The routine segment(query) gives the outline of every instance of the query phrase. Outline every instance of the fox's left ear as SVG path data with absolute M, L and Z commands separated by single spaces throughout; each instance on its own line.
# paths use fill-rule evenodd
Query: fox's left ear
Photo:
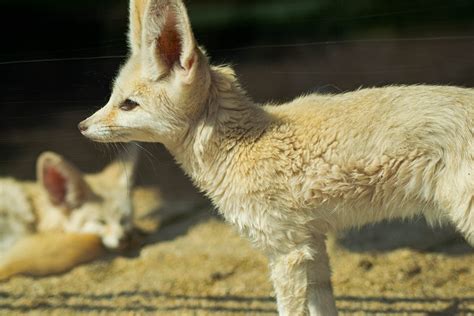
M 191 81 L 197 70 L 197 65 L 202 55 L 197 46 L 191 27 L 190 21 L 185 6 L 181 0 L 149 0 L 147 5 L 144 10 L 143 18 L 141 22 L 142 34 L 140 45 L 145 63 L 145 68 L 149 77 L 155 80 L 172 71 L 179 72 L 185 82 Z M 135 12 L 139 11 L 143 6 L 139 0 L 132 0 L 135 4 Z M 131 23 L 137 24 L 137 19 L 131 19 Z M 129 34 L 136 34 L 135 30 Z
M 107 166 L 104 169 L 100 174 L 101 177 L 108 179 L 114 179 L 117 186 L 129 190 L 131 190 L 134 184 L 136 167 L 138 163 L 139 154 L 138 147 L 134 143 L 130 143 L 125 147 L 123 152 L 111 163 Z

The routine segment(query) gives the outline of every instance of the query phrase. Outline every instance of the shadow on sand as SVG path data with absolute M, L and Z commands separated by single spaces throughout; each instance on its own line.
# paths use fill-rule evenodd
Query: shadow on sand
M 232 313 L 241 313 L 276 314 L 275 299 L 270 296 L 199 296 L 175 295 L 154 291 L 138 291 L 134 292 L 126 291 L 117 293 L 95 295 L 71 292 L 64 292 L 37 298 L 34 306 L 17 303 L 2 303 L 2 300 L 17 301 L 23 299 L 22 295 L 0 292 L 0 311 L 9 313 L 31 311 L 32 307 L 37 311 L 45 312 L 52 310 L 62 309 L 71 312 L 181 312 L 187 311 L 196 312 L 219 313 L 223 312 Z M 474 303 L 474 297 L 468 297 L 453 299 L 438 297 L 419 298 L 389 297 L 382 296 L 378 297 L 340 296 L 336 298 L 340 312 L 350 314 L 356 312 L 367 314 L 404 314 L 421 313 L 427 315 L 449 315 L 474 313 L 473 309 L 464 306 Z M 125 306 L 114 306 L 113 301 L 121 298 L 132 299 L 144 298 L 146 300 L 165 299 L 169 302 L 165 304 L 152 304 L 136 303 Z M 361 305 L 368 306 L 370 302 L 372 308 L 357 307 Z M 79 300 L 84 303 L 73 303 L 74 300 Z M 413 308 L 407 307 L 406 304 L 419 307 Z
M 448 226 L 442 227 L 430 227 L 423 218 L 412 222 L 398 221 L 384 222 L 366 226 L 360 229 L 353 229 L 339 234 L 337 240 L 339 245 L 351 251 L 358 252 L 387 252 L 402 248 L 408 248 L 423 252 L 433 252 L 444 253 L 450 255 L 460 255 L 474 252 L 474 250 L 453 228 Z

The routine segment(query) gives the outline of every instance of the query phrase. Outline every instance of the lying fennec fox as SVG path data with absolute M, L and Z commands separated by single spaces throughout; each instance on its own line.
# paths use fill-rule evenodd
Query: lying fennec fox
M 98 235 L 107 248 L 118 248 L 125 239 L 132 227 L 132 200 L 130 192 L 136 155 L 135 151 L 108 165 L 102 172 L 95 174 L 83 175 L 76 167 L 59 155 L 51 152 L 47 152 L 40 155 L 37 162 L 37 182 L 19 181 L 12 178 L 0 178 L 0 255 L 4 254 L 18 239 L 34 233 L 53 232 L 82 233 Z
M 204 53 L 196 44 L 184 5 L 180 0 L 132 0 L 130 7 L 130 57 L 118 76 L 110 101 L 99 111 L 79 125 L 81 132 L 90 139 L 101 142 L 127 142 L 132 140 L 163 143 L 198 187 L 207 193 L 227 220 L 233 224 L 269 257 L 272 277 L 277 296 L 278 308 L 281 315 L 336 315 L 324 237 L 328 232 L 391 218 L 409 218 L 422 213 L 431 224 L 446 219 L 454 224 L 470 243 L 474 243 L 474 90 L 453 87 L 431 86 L 406 86 L 366 89 L 339 95 L 308 95 L 278 106 L 256 104 L 244 93 L 230 67 L 211 67 Z
M 131 186 L 137 152 L 131 148 L 120 159 L 112 163 L 101 172 L 96 174 L 84 175 L 74 166 L 59 155 L 51 152 L 41 154 L 37 162 L 37 182 L 24 182 L 11 178 L 0 179 L 0 281 L 17 274 L 26 274 L 34 276 L 42 276 L 65 272 L 78 265 L 92 260 L 100 256 L 104 251 L 103 246 L 113 249 L 121 247 L 132 229 L 132 207 Z

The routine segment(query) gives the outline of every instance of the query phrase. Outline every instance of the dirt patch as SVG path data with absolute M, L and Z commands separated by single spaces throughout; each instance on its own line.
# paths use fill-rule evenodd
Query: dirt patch
M 237 315 L 248 314 L 253 315 L 276 314 L 276 306 L 271 285 L 269 281 L 266 258 L 257 252 L 228 225 L 215 218 L 206 209 L 194 212 L 185 219 L 163 227 L 154 238 L 154 243 L 146 246 L 134 257 L 114 257 L 79 267 L 64 275 L 40 279 L 19 277 L 0 285 L 0 313 L 12 314 L 20 312 L 29 312 L 38 315 L 63 315 L 77 313 L 88 315 L 144 315 Z M 465 315 L 474 313 L 474 253 L 459 239 L 452 239 L 441 248 L 458 248 L 457 254 L 441 251 L 431 252 L 408 248 L 400 248 L 387 251 L 369 251 L 357 252 L 341 245 L 341 237 L 332 236 L 328 240 L 337 305 L 342 315 L 386 314 L 435 315 Z M 364 233 L 360 233 L 359 239 L 364 239 Z

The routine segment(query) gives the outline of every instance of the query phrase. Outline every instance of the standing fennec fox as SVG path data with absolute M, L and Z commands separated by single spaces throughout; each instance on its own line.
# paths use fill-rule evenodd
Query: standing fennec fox
M 430 86 L 405 86 L 368 89 L 337 95 L 309 95 L 278 106 L 256 104 L 244 93 L 230 67 L 211 67 L 204 53 L 196 44 L 185 8 L 181 0 L 132 0 L 130 6 L 130 57 L 118 76 L 110 101 L 99 111 L 79 125 L 81 132 L 93 140 L 101 142 L 127 142 L 132 140 L 163 143 L 198 187 L 207 193 L 227 220 L 233 224 L 269 257 L 272 278 L 281 315 L 335 315 L 336 311 L 330 280 L 330 272 L 324 237 L 328 232 L 391 218 L 410 218 L 421 213 L 431 224 L 446 219 L 454 224 L 470 243 L 474 243 L 474 90 L 452 87 Z

